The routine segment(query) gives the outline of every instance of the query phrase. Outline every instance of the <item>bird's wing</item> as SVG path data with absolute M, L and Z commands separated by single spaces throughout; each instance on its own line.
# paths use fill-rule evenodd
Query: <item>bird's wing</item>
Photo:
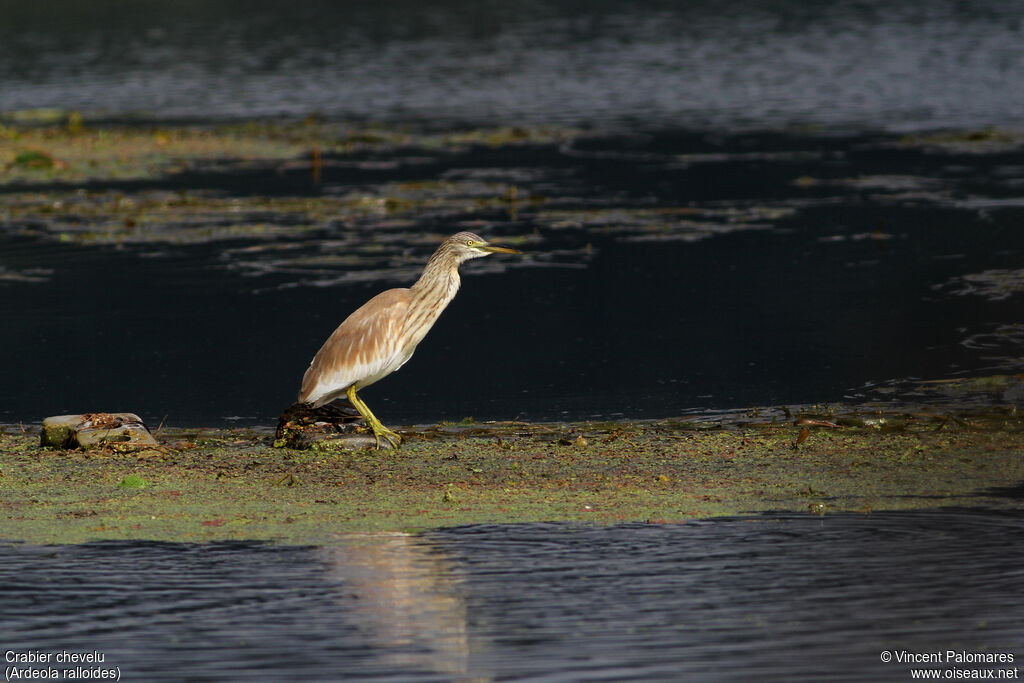
M 349 386 L 355 384 L 359 387 L 367 386 L 396 370 L 404 359 L 399 359 L 402 345 L 400 340 L 411 297 L 409 289 L 391 289 L 379 294 L 355 311 L 337 327 L 318 352 L 304 375 L 299 400 L 317 406 L 322 405 L 345 393 Z

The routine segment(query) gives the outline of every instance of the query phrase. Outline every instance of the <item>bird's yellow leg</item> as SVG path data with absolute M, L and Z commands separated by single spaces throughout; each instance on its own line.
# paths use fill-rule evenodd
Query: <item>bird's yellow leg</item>
M 392 448 L 397 448 L 403 438 L 396 432 L 384 426 L 373 414 L 368 407 L 356 394 L 355 385 L 348 387 L 346 394 L 349 400 L 363 417 L 367 425 L 373 430 L 378 450 L 381 446 L 381 441 L 382 437 Z

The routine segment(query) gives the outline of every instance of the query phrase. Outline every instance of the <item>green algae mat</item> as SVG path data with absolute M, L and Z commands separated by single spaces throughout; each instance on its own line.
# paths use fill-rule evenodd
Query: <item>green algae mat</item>
M 699 518 L 771 511 L 805 511 L 809 514 L 957 506 L 1020 509 L 1020 484 L 1024 479 L 1024 421 L 1012 407 L 954 415 L 933 409 L 915 412 L 809 416 L 771 421 L 756 415 L 747 420 L 715 423 L 676 420 L 636 423 L 530 424 L 516 423 L 466 424 L 402 429 L 407 441 L 400 450 L 295 450 L 274 447 L 272 433 L 247 430 L 181 430 L 159 433 L 160 448 L 130 452 L 112 450 L 64 451 L 41 448 L 38 434 L 8 426 L 0 436 L 0 539 L 39 543 L 70 543 L 101 539 L 148 539 L 174 541 L 265 539 L 290 543 L 318 543 L 341 531 L 411 531 L 462 524 L 562 521 L 608 524 L 639 521 L 676 523 Z

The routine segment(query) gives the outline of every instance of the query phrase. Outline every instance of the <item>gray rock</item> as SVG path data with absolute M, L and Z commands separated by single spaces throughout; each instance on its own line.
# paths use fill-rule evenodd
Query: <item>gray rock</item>
M 159 445 L 157 441 L 149 431 L 139 416 L 131 413 L 89 413 L 74 415 L 53 416 L 42 420 L 41 447 L 70 448 L 91 448 L 116 443 L 131 447 L 145 448 Z

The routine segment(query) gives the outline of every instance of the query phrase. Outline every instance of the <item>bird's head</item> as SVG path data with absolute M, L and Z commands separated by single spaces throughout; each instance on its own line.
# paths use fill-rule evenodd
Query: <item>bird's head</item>
M 491 244 L 479 236 L 471 232 L 460 232 L 446 239 L 444 244 L 460 263 L 470 259 L 481 257 L 496 253 L 522 254 L 519 250 Z

